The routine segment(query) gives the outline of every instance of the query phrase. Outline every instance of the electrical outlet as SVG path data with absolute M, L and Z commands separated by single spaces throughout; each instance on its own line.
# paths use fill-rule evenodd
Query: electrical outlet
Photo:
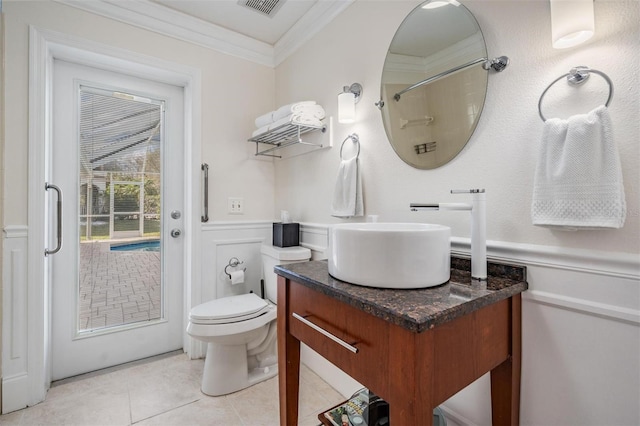
M 229 197 L 228 200 L 228 213 L 231 214 L 243 214 L 244 212 L 244 199 L 239 197 Z

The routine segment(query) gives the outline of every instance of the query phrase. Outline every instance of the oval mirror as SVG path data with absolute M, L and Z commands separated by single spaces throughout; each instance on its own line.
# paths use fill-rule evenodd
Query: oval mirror
M 387 136 L 397 155 L 408 164 L 419 169 L 433 169 L 448 163 L 461 151 L 473 133 L 483 108 L 487 87 L 488 73 L 483 67 L 487 57 L 485 42 L 479 26 L 471 12 L 455 0 L 429 0 L 414 9 L 404 20 L 396 32 L 387 53 L 382 74 L 381 88 L 382 116 Z

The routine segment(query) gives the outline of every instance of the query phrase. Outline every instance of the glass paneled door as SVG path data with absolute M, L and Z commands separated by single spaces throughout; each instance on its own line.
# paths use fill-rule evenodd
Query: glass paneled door
M 52 379 L 58 379 L 182 348 L 183 238 L 171 238 L 171 229 L 182 228 L 182 219 L 165 212 L 183 210 L 184 178 L 184 154 L 182 148 L 183 121 L 182 88 L 55 60 L 53 93 L 54 113 L 54 132 L 51 153 L 51 181 L 62 189 L 64 196 L 62 219 L 64 245 L 60 252 L 50 257 L 52 300 Z

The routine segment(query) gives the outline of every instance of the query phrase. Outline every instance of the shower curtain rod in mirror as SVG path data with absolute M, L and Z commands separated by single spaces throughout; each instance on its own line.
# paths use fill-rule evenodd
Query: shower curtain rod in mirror
M 401 95 L 412 90 L 435 81 L 453 73 L 470 67 L 482 63 L 485 70 L 493 69 L 498 72 L 501 72 L 509 63 L 509 58 L 505 56 L 501 56 L 490 61 L 488 58 L 479 58 L 442 72 L 412 85 L 395 94 L 392 98 L 397 102 L 401 99 Z

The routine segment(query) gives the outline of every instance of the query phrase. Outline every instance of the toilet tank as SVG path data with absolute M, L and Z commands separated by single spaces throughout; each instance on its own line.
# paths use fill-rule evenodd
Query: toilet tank
M 277 301 L 277 276 L 274 271 L 275 265 L 280 265 L 308 261 L 311 257 L 311 251 L 307 248 L 298 246 L 292 247 L 278 247 L 270 245 L 262 245 L 261 249 L 266 298 L 275 304 Z

